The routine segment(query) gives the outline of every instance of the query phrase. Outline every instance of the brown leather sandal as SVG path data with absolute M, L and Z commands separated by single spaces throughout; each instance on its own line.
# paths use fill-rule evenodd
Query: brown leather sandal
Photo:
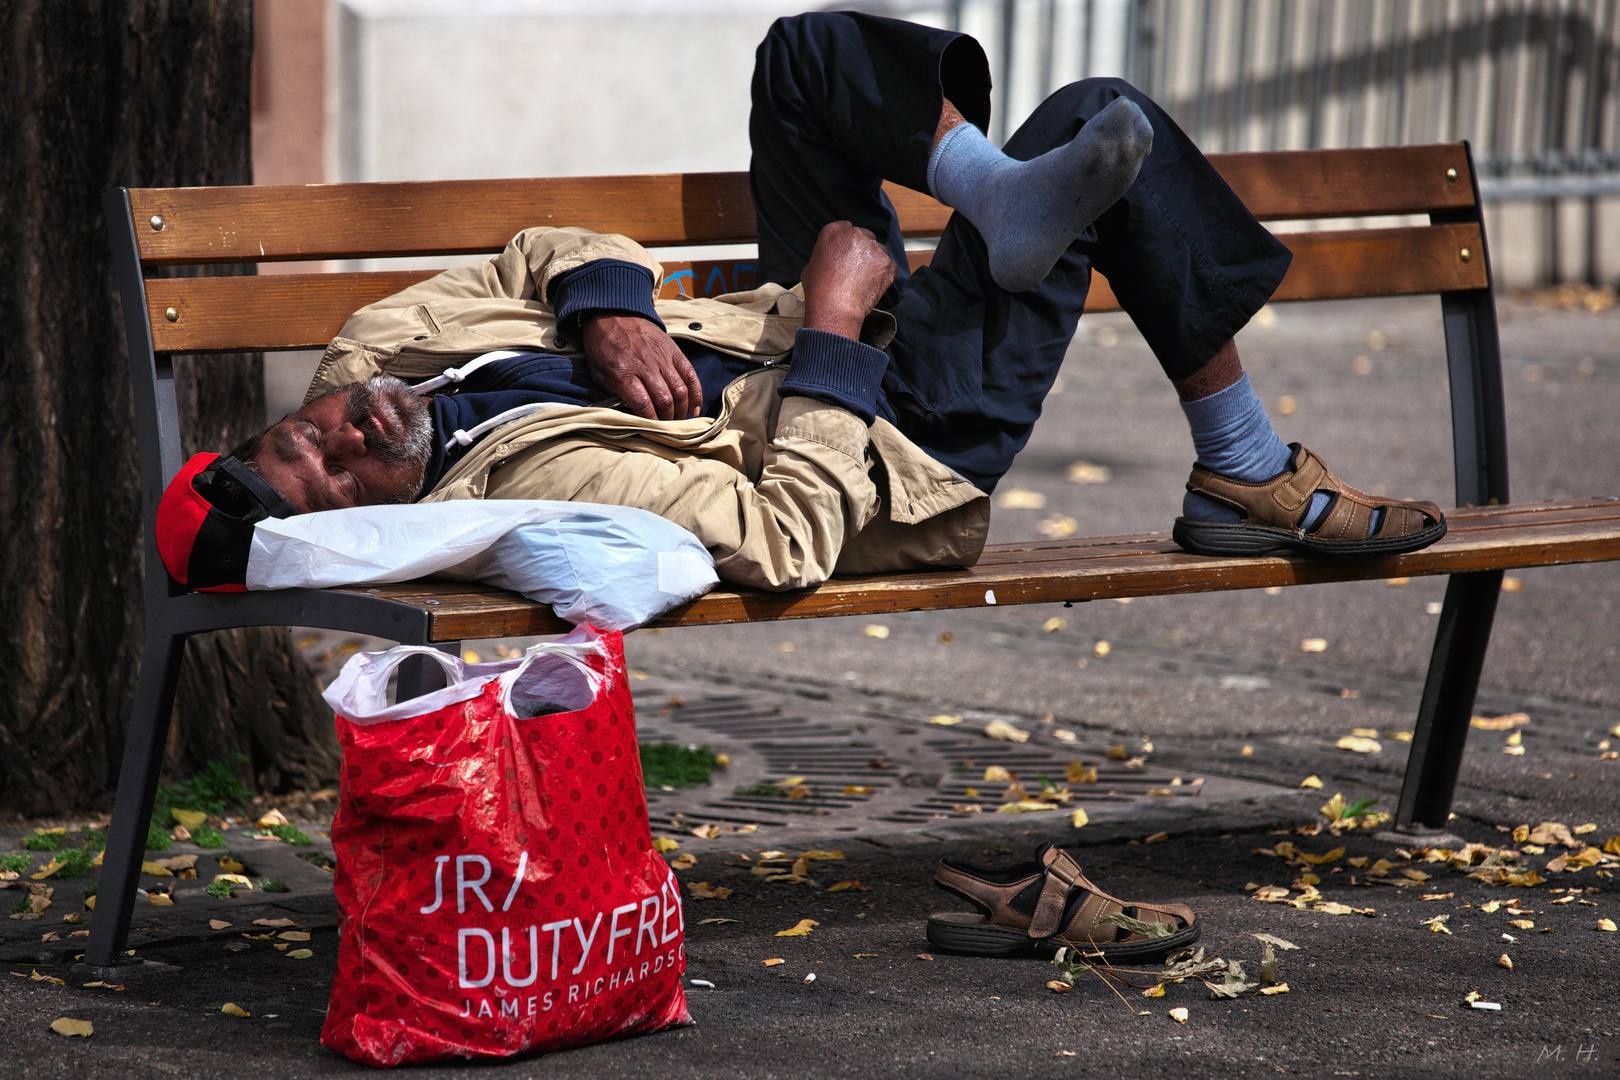
M 1278 476 L 1260 483 L 1247 483 L 1223 477 L 1195 463 L 1186 489 L 1233 508 L 1244 517 L 1237 523 L 1197 521 L 1178 516 L 1172 533 L 1174 541 L 1188 552 L 1202 555 L 1251 556 L 1293 550 L 1321 556 L 1368 557 L 1407 553 L 1427 547 L 1445 536 L 1447 525 L 1438 505 L 1425 501 L 1395 500 L 1369 495 L 1345 484 L 1330 472 L 1317 455 L 1295 442 L 1289 469 Z M 1307 532 L 1302 526 L 1314 492 L 1328 492 L 1333 498 L 1318 524 Z M 1370 528 L 1381 511 L 1376 530 Z
M 929 943 L 942 950 L 979 956 L 1004 956 L 1034 949 L 1048 952 L 1065 945 L 1078 948 L 1083 956 L 1111 961 L 1151 961 L 1198 940 L 1202 930 L 1192 910 L 1183 904 L 1126 903 L 1101 891 L 1085 877 L 1073 857 L 1050 843 L 1038 851 L 1038 861 L 1001 869 L 985 868 L 950 859 L 941 860 L 935 883 L 973 903 L 980 911 L 939 913 L 930 916 L 926 930 Z M 1157 936 L 1131 928 L 1130 920 L 1158 924 L 1166 933 Z

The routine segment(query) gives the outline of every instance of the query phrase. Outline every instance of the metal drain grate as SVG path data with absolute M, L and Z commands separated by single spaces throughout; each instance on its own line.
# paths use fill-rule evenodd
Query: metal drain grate
M 638 723 L 643 741 L 664 739 L 705 745 L 730 755 L 734 765 L 714 777 L 713 786 L 676 791 L 648 790 L 650 817 L 683 831 L 707 823 L 727 828 L 752 824 L 772 832 L 801 825 L 824 831 L 853 832 L 994 815 L 1004 801 L 1005 782 L 982 780 L 987 766 L 998 765 L 1017 777 L 1036 798 L 1042 774 L 1074 793 L 1062 810 L 1201 796 L 1206 788 L 1158 768 L 1128 769 L 1094 749 L 1051 748 L 968 737 L 926 737 L 933 730 L 902 722 L 847 715 L 793 698 L 784 698 L 787 708 L 763 695 L 728 694 L 681 697 L 649 690 L 637 696 Z M 1097 783 L 1067 782 L 1067 766 L 1077 758 L 1098 769 Z M 1234 781 L 1220 780 L 1221 796 L 1230 796 Z M 1270 790 L 1263 785 L 1241 785 L 1255 791 Z

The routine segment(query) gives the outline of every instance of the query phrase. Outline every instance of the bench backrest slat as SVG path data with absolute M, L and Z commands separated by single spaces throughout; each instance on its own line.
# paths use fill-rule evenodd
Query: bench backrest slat
M 748 243 L 756 239 L 756 221 L 744 172 L 606 177 L 130 190 L 141 262 L 147 266 L 232 262 L 293 261 L 404 256 L 440 256 L 499 251 L 520 228 L 537 225 L 568 225 L 627 235 L 648 246 Z M 1444 212 L 1474 205 L 1463 144 L 1416 147 L 1212 155 L 1211 162 L 1261 220 Z M 950 211 L 925 195 L 887 184 L 907 235 L 937 235 Z
M 339 331 L 351 313 L 436 273 L 430 270 L 156 279 L 147 282 L 147 303 L 156 349 L 161 352 L 224 352 L 323 348 Z M 1293 264 L 1273 299 L 1286 300 L 1421 294 L 1486 287 L 1488 282 L 1477 224 L 1285 234 L 1281 239 L 1294 253 Z M 683 287 L 687 295 L 711 295 L 752 287 L 752 264 L 732 260 L 665 262 L 666 284 L 661 296 L 672 297 Z M 1095 273 L 1086 305 L 1087 312 L 1118 310 L 1118 304 L 1104 276 Z M 930 251 L 913 251 L 912 268 L 927 264 Z M 177 320 L 170 322 L 165 313 L 172 308 Z

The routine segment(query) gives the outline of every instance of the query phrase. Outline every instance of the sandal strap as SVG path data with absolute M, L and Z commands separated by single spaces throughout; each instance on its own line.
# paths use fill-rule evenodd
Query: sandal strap
M 1077 862 L 1067 852 L 1053 846 L 1042 857 L 1046 861 L 1044 883 L 1028 929 L 1031 938 L 1043 939 L 1054 935 L 1060 930 L 1070 893 L 1073 888 L 1089 885 L 1080 885 L 1085 879 Z

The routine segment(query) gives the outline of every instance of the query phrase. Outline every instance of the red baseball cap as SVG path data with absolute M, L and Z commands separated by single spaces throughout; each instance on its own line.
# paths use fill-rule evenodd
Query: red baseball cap
M 165 489 L 155 521 L 158 551 L 170 575 L 181 584 L 198 591 L 243 592 L 254 524 L 267 517 L 285 518 L 295 514 L 292 505 L 242 460 L 214 454 L 195 454 Z

